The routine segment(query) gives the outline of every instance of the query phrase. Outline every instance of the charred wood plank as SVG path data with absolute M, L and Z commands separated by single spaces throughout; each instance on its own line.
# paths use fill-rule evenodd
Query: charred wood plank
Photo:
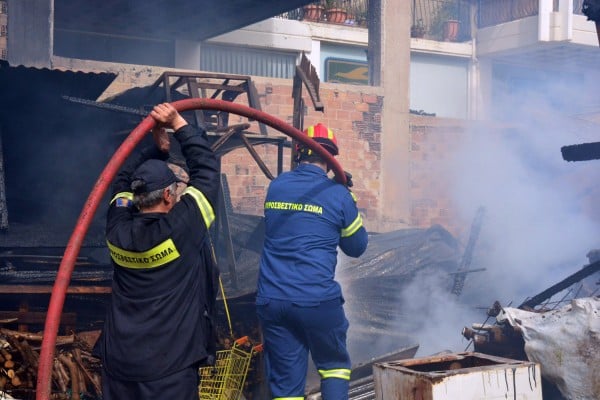
M 316 111 L 324 111 L 324 105 L 321 101 L 319 91 L 320 81 L 315 68 L 312 65 L 304 53 L 303 53 L 300 65 L 296 67 L 296 74 L 301 80 L 304 84 L 309 93 L 314 107 Z
M 596 272 L 600 271 L 600 261 L 597 261 L 586 266 L 577 272 L 568 277 L 563 280 L 531 298 L 523 303 L 517 308 L 521 309 L 531 309 L 563 290 L 587 277 Z
M 476 242 L 479 236 L 485 210 L 483 207 L 479 207 L 476 213 L 476 215 L 472 223 L 469 239 L 459 266 L 455 276 L 452 290 L 451 292 L 458 297 L 462 292 L 466 278 L 467 273 L 474 272 L 477 270 L 470 270 L 470 267 Z
M 146 116 L 150 113 L 144 110 L 115 104 L 98 102 L 93 100 L 86 99 L 69 96 L 62 96 L 62 99 L 71 102 L 84 105 L 116 112 L 131 114 L 141 116 Z
M 70 357 L 65 354 L 60 354 L 58 358 L 68 369 L 71 383 L 71 400 L 80 400 L 80 392 L 81 388 L 80 383 L 80 378 L 77 366 Z
M 0 333 L 8 338 L 12 338 L 21 339 L 33 342 L 41 342 L 43 339 L 43 335 L 27 332 L 20 332 L 7 329 L 3 328 L 0 328 Z M 75 342 L 75 335 L 69 335 L 65 336 L 58 336 L 56 341 L 57 345 L 67 344 L 71 344 Z
M 18 323 L 23 325 L 32 324 L 44 324 L 46 317 L 46 312 L 22 311 L 0 311 L 0 319 L 17 318 Z M 76 321 L 76 313 L 63 313 L 61 317 L 61 324 L 70 325 L 75 325 Z
M 0 285 L 0 294 L 50 294 L 53 288 L 52 286 L 44 285 Z M 67 290 L 67 294 L 111 294 L 111 287 L 93 286 L 69 286 Z M 0 319 L 4 319 L 1 316 Z
M 92 372 L 89 371 L 85 366 L 82 357 L 81 350 L 75 347 L 72 351 L 73 356 L 73 360 L 77 365 L 82 373 L 83 374 L 84 382 L 89 382 L 93 387 L 96 394 L 101 396 L 102 392 L 101 385 Z
M 64 366 L 59 358 L 55 358 L 54 361 L 54 368 L 53 368 L 58 386 L 61 392 L 66 392 L 68 387 L 69 380 L 69 376 L 66 371 Z

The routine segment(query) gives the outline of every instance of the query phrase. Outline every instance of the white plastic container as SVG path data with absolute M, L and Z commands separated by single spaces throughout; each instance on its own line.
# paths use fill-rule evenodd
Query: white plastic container
M 497 400 L 542 400 L 541 374 L 539 365 L 532 362 L 508 359 L 472 352 L 440 355 L 431 357 L 402 360 L 374 364 L 375 400 Z

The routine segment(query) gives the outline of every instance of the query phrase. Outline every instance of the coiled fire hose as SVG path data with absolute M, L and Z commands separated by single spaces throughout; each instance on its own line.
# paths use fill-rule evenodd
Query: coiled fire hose
M 39 361 L 36 391 L 36 400 L 49 400 L 51 393 L 51 376 L 57 335 L 61 316 L 66 294 L 71 278 L 77 256 L 97 208 L 111 182 L 126 159 L 143 138 L 155 125 L 155 121 L 152 117 L 148 116 L 132 131 L 116 151 L 105 167 L 95 184 L 83 207 L 72 234 L 66 246 L 56 277 L 49 303 L 44 329 Z M 334 172 L 336 181 L 346 185 L 346 177 L 339 163 L 322 147 L 295 128 L 283 121 L 264 112 L 243 105 L 221 100 L 198 98 L 192 98 L 171 103 L 179 112 L 202 109 L 222 111 L 246 117 L 263 123 L 287 135 L 310 148 L 325 159 Z

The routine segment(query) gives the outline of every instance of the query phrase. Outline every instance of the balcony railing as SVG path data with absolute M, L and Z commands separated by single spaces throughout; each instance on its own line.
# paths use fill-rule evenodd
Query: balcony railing
M 539 0 L 479 0 L 478 9 L 478 25 L 480 28 L 487 27 L 528 17 L 538 15 L 539 11 Z M 584 0 L 573 0 L 573 14 L 582 15 L 582 7 Z M 559 11 L 559 0 L 553 0 L 553 11 Z
M 573 13 L 579 15 L 583 15 L 582 8 L 584 0 L 573 0 Z
M 279 16 L 281 18 L 306 21 L 328 23 L 339 24 L 362 27 L 368 27 L 368 0 L 321 0 L 308 5 L 285 13 Z
M 478 26 L 481 28 L 492 26 L 532 16 L 538 15 L 539 5 L 539 0 L 479 0 L 478 11 Z
M 470 11 L 470 1 L 466 0 L 412 0 L 412 17 L 411 36 L 417 38 L 423 38 L 442 41 L 467 41 L 471 39 Z
M 411 36 L 435 40 L 450 41 L 466 41 L 471 39 L 470 12 L 470 0 L 411 0 L 411 18 L 412 22 L 411 31 Z M 281 18 L 327 23 L 341 24 L 362 27 L 368 27 L 369 15 L 369 0 L 320 0 L 303 7 L 290 11 L 279 16 Z
M 475 3 L 470 0 L 411 0 L 411 36 L 413 37 L 444 41 L 467 41 L 471 39 L 471 7 L 475 7 L 477 21 L 479 29 L 532 16 L 538 15 L 540 0 L 479 0 Z M 279 16 L 281 18 L 348 25 L 353 26 L 368 27 L 369 18 L 368 13 L 369 7 L 368 0 L 320 0 L 303 7 L 290 11 Z M 581 16 L 583 0 L 573 0 L 573 13 Z M 558 11 L 559 0 L 553 0 L 553 10 Z

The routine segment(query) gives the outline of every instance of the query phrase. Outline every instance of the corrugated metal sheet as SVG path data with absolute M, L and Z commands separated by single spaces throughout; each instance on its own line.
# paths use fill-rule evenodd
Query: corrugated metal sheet
M 200 67 L 204 71 L 259 76 L 290 79 L 294 77 L 297 53 L 290 52 L 272 51 L 268 50 L 208 44 L 202 46 Z
M 0 247 L 45 247 L 64 246 L 89 191 L 106 161 L 107 154 L 116 141 L 116 136 L 110 134 L 121 127 L 113 127 L 120 122 L 116 115 L 89 109 L 63 100 L 61 95 L 91 99 L 96 99 L 117 76 L 111 73 L 91 73 L 19 66 L 10 66 L 5 62 L 0 62 L 0 123 L 2 134 L 2 153 L 6 184 L 0 188 L 6 195 L 9 229 L 0 236 Z M 103 244 L 102 235 L 95 235 L 91 233 L 86 236 L 85 243 Z M 36 196 L 31 196 L 25 188 L 35 188 Z
M 32 95 L 49 94 L 59 99 L 64 95 L 93 99 L 97 98 L 113 81 L 117 75 L 113 73 L 98 73 L 78 71 L 63 69 L 53 69 L 29 67 L 23 65 L 11 66 L 5 61 L 0 61 L 0 97 L 2 101 L 15 103 L 13 97 L 23 97 Z
M 349 400 L 375 400 L 375 392 L 372 372 L 374 364 L 394 360 L 410 359 L 415 355 L 420 345 L 416 344 L 404 348 L 398 349 L 389 353 L 374 357 L 367 361 L 352 366 L 351 379 L 349 386 Z M 320 389 L 320 379 L 316 380 L 310 373 L 307 379 L 307 387 L 310 394 L 305 398 L 308 400 L 322 400 L 321 392 L 314 392 Z M 312 384 L 316 388 L 312 390 L 308 386 Z
M 373 376 L 371 375 L 362 379 L 350 382 L 349 390 L 348 395 L 348 400 L 375 400 L 375 390 Z M 322 400 L 322 397 L 320 393 L 307 395 L 306 400 Z

